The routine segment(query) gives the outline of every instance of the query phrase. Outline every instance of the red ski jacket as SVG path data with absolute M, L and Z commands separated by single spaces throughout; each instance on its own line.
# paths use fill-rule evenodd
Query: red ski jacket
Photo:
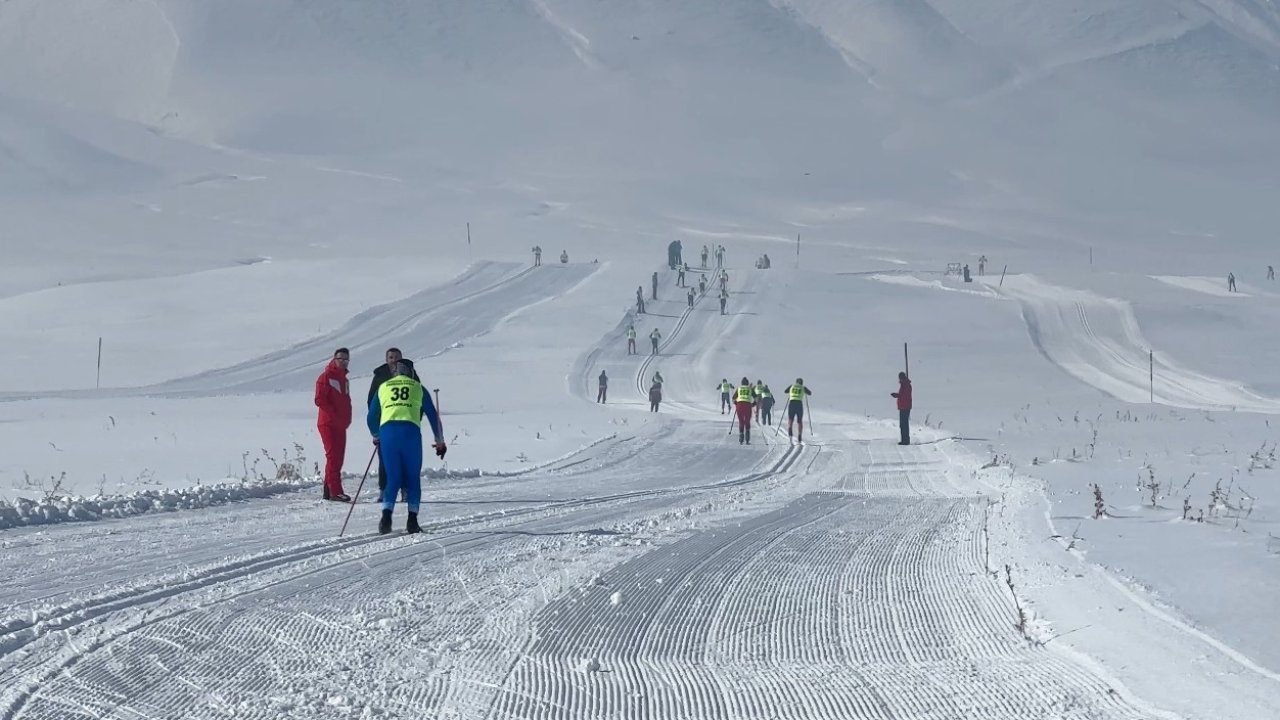
M 336 360 L 332 360 L 316 380 L 314 403 L 319 409 L 317 425 L 322 426 L 348 428 L 352 420 L 352 406 L 347 377 L 348 371 L 338 365 Z
M 899 389 L 897 395 L 897 410 L 910 410 L 912 407 L 912 386 L 909 379 L 901 379 Z

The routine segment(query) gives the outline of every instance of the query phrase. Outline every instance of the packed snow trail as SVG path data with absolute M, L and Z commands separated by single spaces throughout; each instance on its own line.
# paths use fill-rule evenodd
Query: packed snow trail
M 574 464 L 471 486 L 464 481 L 426 490 L 427 532 L 417 537 L 372 534 L 377 508 L 359 506 L 354 536 L 332 539 L 336 508 L 302 497 L 177 516 L 96 524 L 102 543 L 86 542 L 87 524 L 12 533 L 0 559 L 32 581 L 3 589 L 8 616 L 0 621 L 0 720 L 234 716 L 246 718 L 444 717 L 534 718 L 659 717 L 740 718 L 1057 718 L 1101 720 L 1151 717 L 1108 680 L 1018 635 L 1008 591 L 983 568 L 982 526 L 985 501 L 941 447 L 832 442 L 826 447 L 716 447 L 722 423 L 686 421 L 678 441 L 664 429 L 599 445 Z M 22 545 L 31 536 L 45 549 L 83 542 L 96 561 Z
M 1143 337 L 1131 306 L 1124 301 L 1102 297 L 1091 292 L 1058 287 L 1024 274 L 1007 278 L 1001 291 L 1019 302 L 1033 343 L 1045 357 L 1079 380 L 1125 402 L 1148 403 L 1152 400 L 1150 345 Z M 1154 360 L 1154 401 L 1159 404 L 1191 409 L 1224 410 L 1280 414 L 1280 400 L 1256 394 L 1240 383 L 1203 374 L 1178 365 L 1156 349 Z

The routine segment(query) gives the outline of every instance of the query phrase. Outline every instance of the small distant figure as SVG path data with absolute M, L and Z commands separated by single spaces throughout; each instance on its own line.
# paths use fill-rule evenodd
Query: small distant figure
M 662 399 L 662 388 L 660 384 L 655 384 L 650 387 L 649 392 L 650 411 L 655 413 L 659 411 L 659 407 Z
M 701 250 L 701 269 L 708 269 L 708 263 L 709 251 L 708 247 L 704 244 Z
M 706 275 L 702 274 L 699 281 L 699 294 L 705 294 L 707 287 L 707 282 Z
M 898 377 L 900 386 L 897 392 L 891 393 L 891 397 L 895 398 L 900 417 L 900 445 L 909 445 L 909 418 L 912 405 L 912 385 L 905 372 L 899 372 Z
M 637 314 L 645 314 L 645 304 L 642 286 L 638 286 L 636 292 Z
M 566 250 L 562 250 L 562 252 L 560 255 L 560 262 L 563 264 L 567 264 L 569 260 L 568 254 Z
M 680 240 L 675 240 L 668 244 L 668 265 L 670 269 L 674 269 L 682 264 L 682 244 Z
M 653 331 L 648 335 L 651 342 L 651 355 L 657 355 L 660 341 L 662 336 L 659 330 L 655 327 Z
M 598 392 L 597 403 L 606 403 L 607 399 L 608 376 L 605 370 L 602 371 L 598 378 Z
M 1274 281 L 1275 275 L 1273 266 L 1268 265 L 1267 270 L 1267 279 L 1273 281 Z
M 1236 292 L 1237 290 L 1235 277 L 1233 273 L 1228 273 L 1228 288 L 1229 292 Z
M 715 252 L 716 262 L 716 267 L 721 269 L 724 265 L 725 249 L 723 245 L 718 245 Z
M 965 264 L 962 270 L 963 277 L 963 281 L 967 283 L 972 282 L 969 265 Z
M 720 287 L 722 291 L 727 290 L 727 284 L 729 280 L 729 276 L 726 270 L 721 270 L 719 278 Z
M 657 299 L 658 279 L 658 275 L 656 271 L 652 275 L 651 279 L 652 291 L 652 299 L 656 301 Z
M 752 388 L 753 392 L 753 396 L 756 402 L 755 411 L 755 416 L 757 424 L 759 424 L 761 420 L 761 411 L 760 402 L 763 395 L 763 390 L 764 386 L 762 380 L 758 379 Z
M 677 285 L 680 287 L 685 287 L 685 276 L 688 269 L 687 263 L 683 263 L 678 267 L 677 278 Z
M 534 257 L 534 267 L 541 266 L 542 262 L 542 247 L 535 245 L 532 250 Z
M 628 349 L 627 354 L 632 355 L 636 354 L 636 340 L 637 334 L 634 325 L 629 324 L 627 331 L 627 341 Z
M 979 276 L 985 275 L 985 268 L 988 261 L 985 255 L 981 255 L 978 260 L 978 272 Z
M 753 411 L 756 401 L 753 390 L 748 378 L 744 376 L 739 387 L 734 392 L 734 408 L 737 416 L 740 444 L 750 444 L 750 434 Z
M 767 253 L 762 256 L 762 264 L 764 269 L 769 269 L 771 266 L 771 261 Z
M 732 406 L 731 397 L 734 387 L 725 377 L 718 386 L 721 398 L 721 415 L 725 414 L 726 410 Z
M 693 308 L 695 300 L 695 291 L 689 287 L 687 295 L 687 304 L 688 308 Z
M 722 287 L 719 296 L 720 314 L 725 316 L 728 297 L 727 290 Z

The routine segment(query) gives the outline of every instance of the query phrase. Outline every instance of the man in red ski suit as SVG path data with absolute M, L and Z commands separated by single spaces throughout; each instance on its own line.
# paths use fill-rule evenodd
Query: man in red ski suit
M 748 378 L 743 377 L 740 385 L 735 392 L 735 406 L 738 422 L 740 444 L 750 444 L 750 432 L 753 412 L 756 402 L 754 390 Z
M 341 473 L 345 458 L 347 431 L 352 421 L 352 407 L 347 376 L 350 354 L 348 348 L 339 348 L 316 382 L 314 402 L 319 409 L 317 424 L 326 456 L 324 479 L 324 499 L 349 502 L 351 498 L 343 492 Z

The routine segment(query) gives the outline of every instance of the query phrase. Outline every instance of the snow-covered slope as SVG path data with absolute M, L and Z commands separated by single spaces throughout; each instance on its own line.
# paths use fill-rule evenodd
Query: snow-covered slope
M 1268 616 L 1280 529 L 1275 488 L 1279 293 L 1264 269 L 1277 263 L 1280 11 L 1264 0 L 439 0 L 9 0 L 0 4 L 0 499 L 0 557 L 10 576 L 0 589 L 0 717 L 700 717 L 1269 718 L 1280 704 L 1280 628 Z M 312 381 L 339 345 L 353 352 L 346 490 L 353 493 L 373 459 L 361 412 L 370 375 L 389 345 L 404 349 L 439 395 L 450 453 L 426 473 L 425 537 L 378 539 L 368 477 L 345 538 L 333 540 L 348 506 L 320 502 Z M 715 387 L 745 376 L 780 392 L 800 376 L 813 388 L 802 448 L 785 440 L 783 407 L 740 446 Z M 911 447 L 898 446 L 893 390 L 907 351 L 916 391 Z M 712 289 L 691 299 L 662 260 L 674 239 Z M 696 267 L 702 246 L 726 245 L 729 299 L 719 311 L 715 269 Z M 647 391 L 655 372 L 664 376 L 662 409 L 649 413 Z M 610 376 L 608 402 L 596 402 L 600 372 Z M 969 264 L 974 283 L 944 269 Z M 624 350 L 633 323 L 641 353 Z

